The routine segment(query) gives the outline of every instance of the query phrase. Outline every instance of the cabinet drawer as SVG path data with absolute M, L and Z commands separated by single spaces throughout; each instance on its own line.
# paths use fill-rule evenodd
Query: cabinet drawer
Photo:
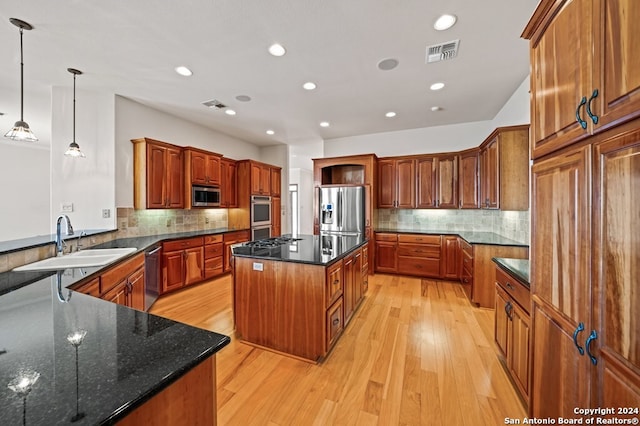
M 496 266 L 496 281 L 529 315 L 530 308 L 530 292 L 528 288 L 510 275 L 505 272 Z
M 237 232 L 232 232 L 224 234 L 223 239 L 224 242 L 235 242 L 248 241 L 249 239 L 249 231 L 235 231 Z
M 406 257 L 398 256 L 398 273 L 402 274 L 415 275 L 429 277 L 440 277 L 440 260 L 438 259 L 419 258 L 411 257 Z
M 327 321 L 326 325 L 327 333 L 326 349 L 327 351 L 334 345 L 344 328 L 343 307 L 343 299 L 341 296 L 327 311 Z
M 221 257 L 223 254 L 223 242 L 213 244 L 205 245 L 204 250 L 204 255 L 205 259 L 210 259 L 216 257 Z
M 219 234 L 215 235 L 209 235 L 204 237 L 204 244 L 210 244 L 219 243 L 223 242 L 223 234 Z
M 436 259 L 440 259 L 441 247 L 439 246 L 415 244 L 404 244 L 400 243 L 402 244 L 398 244 L 398 255 L 401 256 L 414 257 Z
M 375 237 L 376 241 L 388 241 L 395 242 L 399 239 L 397 234 L 385 233 L 376 233 Z
M 327 268 L 326 285 L 326 292 L 327 296 L 326 301 L 326 307 L 331 306 L 336 300 L 342 296 L 343 292 L 343 259 L 333 264 Z
M 473 257 L 466 252 L 463 252 L 463 257 L 462 261 L 463 269 L 465 269 L 471 274 L 473 274 Z
M 205 263 L 204 276 L 206 278 L 210 278 L 219 275 L 223 273 L 223 259 L 220 255 L 219 257 L 217 257 L 205 260 L 204 265 Z
M 203 237 L 195 237 L 193 238 L 185 239 L 167 242 L 163 243 L 163 250 L 168 252 L 181 250 L 195 247 L 202 246 L 204 241 Z
M 101 281 L 101 289 L 103 293 L 108 291 L 121 281 L 126 278 L 139 268 L 144 267 L 144 254 L 140 253 L 133 258 L 117 265 L 101 275 L 100 279 Z
M 464 253 L 468 254 L 469 257 L 473 257 L 473 246 L 466 241 L 462 239 L 460 239 L 460 246 L 462 250 Z
M 98 277 L 90 281 L 77 287 L 73 288 L 73 290 L 79 292 L 92 296 L 96 297 L 100 297 L 101 292 L 100 287 L 100 278 Z
M 411 234 L 399 234 L 398 237 L 398 242 L 403 243 L 427 244 L 440 245 L 441 243 L 441 235 L 433 235 Z

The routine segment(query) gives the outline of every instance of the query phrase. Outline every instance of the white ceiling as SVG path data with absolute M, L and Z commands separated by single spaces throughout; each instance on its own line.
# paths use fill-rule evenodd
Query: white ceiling
M 0 0 L 0 86 L 19 85 L 19 30 L 8 22 L 12 16 L 31 23 L 35 29 L 24 33 L 25 85 L 33 89 L 72 85 L 72 77 L 66 70 L 69 66 L 85 72 L 77 80 L 78 89 L 112 92 L 258 145 L 295 144 L 347 136 L 492 119 L 529 72 L 528 42 L 519 37 L 539 0 L 205 0 L 158 1 L 148 0 L 34 0 L 26 1 Z M 459 56 L 453 60 L 425 65 L 425 46 L 460 39 Z M 459 22 L 450 30 L 439 32 L 433 29 L 434 20 L 442 13 L 455 13 Z M 238 112 L 232 117 L 200 104 L 215 98 Z M 286 47 L 287 55 L 277 58 L 267 54 L 267 47 L 276 41 Z M 400 65 L 392 71 L 380 71 L 376 64 L 384 58 L 396 58 Z M 186 64 L 195 74 L 187 78 L 175 74 L 174 67 Z M 316 91 L 304 91 L 301 86 L 306 80 L 317 83 Z M 440 81 L 447 85 L 439 92 L 429 91 L 430 84 Z M 236 95 L 249 95 L 253 101 L 238 102 Z M 392 110 L 398 115 L 390 120 L 383 115 Z M 320 128 L 319 121 L 330 121 L 330 128 Z M 441 106 L 444 110 L 432 113 L 431 106 Z M 265 135 L 267 129 L 274 129 L 275 136 Z M 24 113 L 28 122 L 28 104 Z

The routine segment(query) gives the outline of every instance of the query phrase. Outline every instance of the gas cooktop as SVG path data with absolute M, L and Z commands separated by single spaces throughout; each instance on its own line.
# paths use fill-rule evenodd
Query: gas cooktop
M 251 241 L 244 244 L 245 246 L 259 248 L 271 248 L 278 247 L 282 245 L 289 244 L 293 242 L 301 240 L 300 238 L 296 238 L 285 236 L 269 238 L 259 240 Z

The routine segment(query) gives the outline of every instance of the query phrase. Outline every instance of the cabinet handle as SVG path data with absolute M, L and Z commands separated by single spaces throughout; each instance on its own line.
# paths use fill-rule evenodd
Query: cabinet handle
M 332 325 L 335 326 L 337 326 L 340 322 L 340 320 L 339 319 L 335 319 L 332 321 Z
M 591 361 L 594 366 L 597 365 L 597 360 L 595 356 L 593 356 L 590 350 L 590 345 L 592 341 L 597 339 L 597 332 L 594 330 L 592 330 L 591 333 L 587 339 L 585 343 L 586 350 L 588 355 L 589 356 Z
M 335 280 L 334 280 L 333 284 L 339 284 L 340 282 L 341 281 L 337 279 Z
M 581 321 L 575 330 L 573 334 L 573 338 L 574 344 L 578 350 L 578 351 L 582 357 L 584 354 L 584 349 L 578 344 L 577 337 L 580 332 L 584 330 L 584 325 Z
M 506 302 L 505 307 L 505 311 L 508 318 L 512 321 L 513 319 L 511 313 L 512 305 L 511 307 L 511 302 Z
M 581 118 L 580 113 L 580 108 L 587 103 L 587 99 L 586 96 L 583 96 L 576 110 L 576 120 L 584 130 L 585 129 L 587 128 L 587 122 Z
M 598 89 L 594 89 L 594 90 L 586 105 L 586 111 L 589 116 L 594 124 L 598 124 L 598 116 L 592 113 L 591 108 L 591 104 L 593 99 L 597 97 L 599 93 Z
M 468 279 L 466 278 L 464 278 L 463 281 L 465 284 L 468 283 Z
M 515 289 L 511 283 L 507 282 L 506 283 L 506 287 L 511 290 L 515 290 Z

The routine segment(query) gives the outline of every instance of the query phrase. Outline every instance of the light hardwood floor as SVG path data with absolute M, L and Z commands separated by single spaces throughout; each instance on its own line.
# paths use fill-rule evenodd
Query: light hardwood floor
M 225 276 L 161 298 L 149 312 L 231 336 L 233 341 L 217 355 L 218 425 L 504 425 L 506 417 L 522 419 L 526 413 L 497 357 L 493 337 L 493 311 L 472 307 L 457 283 L 380 274 L 369 278 L 369 292 L 334 349 L 322 364 L 316 365 L 293 359 L 238 342 L 233 335 L 233 317 L 231 305 L 231 276 Z

